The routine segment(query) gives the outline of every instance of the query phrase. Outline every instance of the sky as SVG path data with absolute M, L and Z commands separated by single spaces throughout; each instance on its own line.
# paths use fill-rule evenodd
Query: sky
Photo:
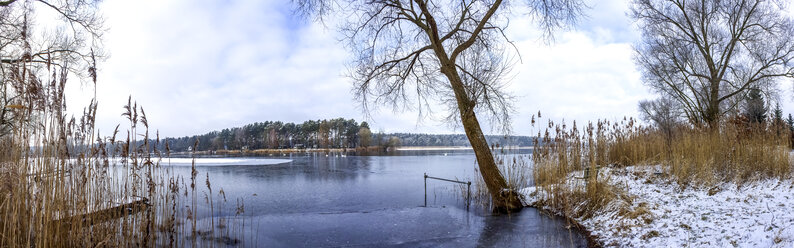
M 145 109 L 151 127 L 158 130 L 161 136 L 188 136 L 267 120 L 292 122 L 342 117 L 368 122 L 374 130 L 389 132 L 461 133 L 463 129 L 442 121 L 443 114 L 420 119 L 415 111 L 394 112 L 389 108 L 379 108 L 367 116 L 353 98 L 351 79 L 344 76 L 351 57 L 345 48 L 335 27 L 302 20 L 293 15 L 288 0 L 256 1 L 251 0 L 231 1 L 188 0 L 146 1 L 104 1 L 100 7 L 108 30 L 102 41 L 109 57 L 98 65 L 97 97 L 99 104 L 97 126 L 106 133 L 125 120 L 120 116 L 129 96 Z M 615 120 L 638 116 L 637 104 L 640 100 L 656 98 L 641 82 L 639 73 L 632 60 L 632 46 L 640 37 L 635 25 L 626 15 L 628 9 L 626 0 L 589 1 L 588 16 L 575 29 L 558 32 L 554 43 L 546 44 L 539 39 L 538 31 L 526 15 L 518 14 L 512 17 L 506 35 L 514 41 L 522 59 L 515 66 L 507 90 L 517 97 L 512 126 L 513 134 L 530 135 L 538 130 L 530 128 L 531 116 L 541 110 L 544 119 L 585 122 L 600 119 Z M 794 111 L 790 84 L 783 86 L 783 109 L 786 114 Z M 87 86 L 76 90 L 70 108 L 86 105 Z

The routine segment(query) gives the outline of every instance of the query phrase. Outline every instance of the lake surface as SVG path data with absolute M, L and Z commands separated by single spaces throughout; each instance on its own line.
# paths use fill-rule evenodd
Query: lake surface
M 564 221 L 543 215 L 533 208 L 526 208 L 518 214 L 492 216 L 489 211 L 473 205 L 468 212 L 458 184 L 434 180 L 427 180 L 427 207 L 424 206 L 424 172 L 431 176 L 471 181 L 475 175 L 475 158 L 472 151 L 452 151 L 403 151 L 387 156 L 362 156 L 314 153 L 252 158 L 200 158 L 196 160 L 198 172 L 197 187 L 206 192 L 205 179 L 208 174 L 212 184 L 216 222 L 219 217 L 234 220 L 223 230 L 240 243 L 221 240 L 204 241 L 218 244 L 252 247 L 528 247 L 585 247 L 587 242 L 577 230 L 566 229 Z M 170 166 L 176 174 L 189 179 L 191 159 L 171 159 Z M 203 222 L 210 222 L 209 205 L 200 200 L 197 217 Z M 217 191 L 222 188 L 228 198 L 224 206 L 219 206 Z M 244 204 L 244 212 L 239 212 L 235 207 L 241 199 Z M 164 159 L 163 164 L 168 166 L 168 159 Z

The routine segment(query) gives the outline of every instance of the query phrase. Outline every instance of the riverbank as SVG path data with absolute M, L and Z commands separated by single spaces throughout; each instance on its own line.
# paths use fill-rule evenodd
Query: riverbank
M 594 213 L 592 217 L 582 217 L 573 219 L 590 233 L 592 237 L 604 246 L 633 247 L 637 246 L 662 247 L 790 247 L 794 244 L 794 214 L 790 210 L 794 203 L 794 181 L 790 179 L 773 179 L 751 180 L 742 185 L 731 183 L 722 183 L 710 188 L 689 187 L 683 190 L 674 181 L 663 175 L 665 168 L 658 166 L 633 166 L 619 169 L 605 168 L 600 170 L 599 177 L 605 178 L 613 191 L 619 196 L 607 205 Z M 531 187 L 522 190 L 528 204 L 558 214 L 563 214 L 540 204 L 546 197 Z M 565 186 L 572 191 L 584 186 L 584 181 L 575 177 L 581 177 L 582 172 L 575 172 L 570 175 Z

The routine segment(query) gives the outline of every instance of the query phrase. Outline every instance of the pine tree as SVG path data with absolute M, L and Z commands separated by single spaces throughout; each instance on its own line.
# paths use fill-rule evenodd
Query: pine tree
M 791 112 L 790 114 L 789 112 L 788 117 L 786 121 L 790 130 L 793 131 L 794 131 L 794 117 L 793 119 Z
M 780 103 L 776 103 L 776 106 L 773 113 L 774 114 L 774 118 L 776 123 L 782 123 L 783 119 L 782 118 L 782 114 L 783 116 L 782 110 L 779 104 Z
M 745 112 L 745 116 L 753 123 L 765 123 L 766 119 L 767 108 L 765 107 L 765 103 L 762 95 L 760 89 L 754 88 L 749 91 L 748 97 L 746 101 Z

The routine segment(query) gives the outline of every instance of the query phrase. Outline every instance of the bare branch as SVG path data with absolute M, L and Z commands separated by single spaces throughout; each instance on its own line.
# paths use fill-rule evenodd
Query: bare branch
M 752 88 L 769 89 L 781 78 L 791 78 L 794 56 L 794 23 L 775 2 L 762 0 L 690 1 L 634 0 L 631 4 L 631 16 L 639 22 L 643 35 L 642 42 L 635 47 L 636 61 L 643 72 L 643 81 L 659 93 L 676 101 L 686 110 L 690 121 L 697 125 L 705 124 L 716 126 L 722 115 L 736 108 L 737 97 L 744 97 L 746 91 Z

